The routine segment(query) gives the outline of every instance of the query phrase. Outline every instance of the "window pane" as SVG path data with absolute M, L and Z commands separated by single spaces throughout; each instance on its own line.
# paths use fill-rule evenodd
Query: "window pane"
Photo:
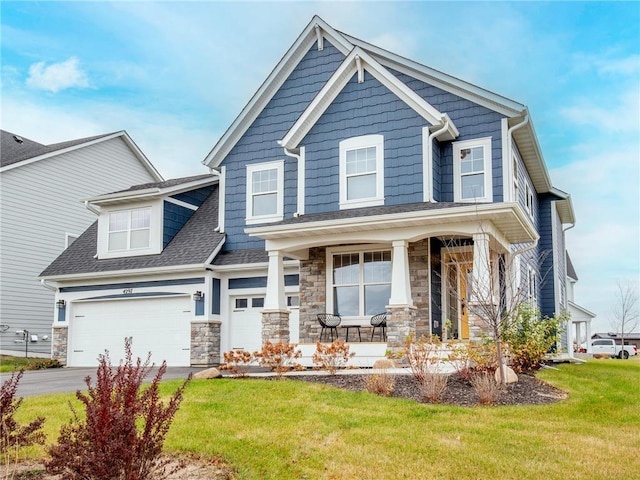
M 366 175 L 361 175 L 347 178 L 347 199 L 350 200 L 367 198 L 376 197 L 376 174 L 368 174 Z
M 127 230 L 128 226 L 129 212 L 125 211 L 126 212 L 115 212 L 110 214 L 109 219 L 109 231 L 111 232 Z
M 469 175 L 461 177 L 462 194 L 462 198 L 464 199 L 481 197 L 485 197 L 484 186 L 484 174 L 477 174 L 473 175 Z
M 299 296 L 288 296 L 287 299 L 287 306 L 292 307 L 299 307 L 300 303 Z
M 150 209 L 140 209 L 136 210 L 131 210 L 131 229 L 145 228 L 149 228 L 150 224 Z
M 341 255 L 334 255 L 333 260 L 333 282 L 335 285 L 354 284 L 359 284 L 359 254 L 343 254 Z
M 126 231 L 122 232 L 109 233 L 108 250 L 110 251 L 121 250 L 125 250 L 127 247 L 127 232 Z
M 150 233 L 149 229 L 143 229 L 131 231 L 131 242 L 130 247 L 131 249 L 140 248 L 145 248 L 149 246 L 149 239 Z
M 460 152 L 461 164 L 461 173 L 464 174 L 466 173 L 481 172 L 484 170 L 484 147 L 473 147 L 475 148 L 463 149 Z
M 334 313 L 344 316 L 355 316 L 359 315 L 359 298 L 358 293 L 359 287 L 355 286 L 350 287 L 334 287 Z
M 355 150 L 350 150 L 346 152 L 346 171 L 347 175 L 362 173 L 368 173 L 375 172 L 377 168 L 376 153 L 376 147 L 369 147 Z
M 252 308 L 260 308 L 264 307 L 264 298 L 262 297 L 258 298 L 252 298 L 251 304 L 252 302 Z
M 268 194 L 254 195 L 252 208 L 254 216 L 271 215 L 277 214 L 277 193 L 270 193 Z
M 277 169 L 270 169 L 266 170 L 254 171 L 252 174 L 252 193 L 272 192 L 277 190 Z
M 235 300 L 235 308 L 238 309 L 242 309 L 247 308 L 248 304 L 248 299 L 246 298 L 238 298 L 236 299 Z
M 387 251 L 381 252 L 368 252 L 364 254 L 364 283 L 376 283 L 391 282 L 391 253 Z
M 384 312 L 389 302 L 391 290 L 391 286 L 388 284 L 386 285 L 371 285 L 365 286 L 365 315 L 369 316 Z

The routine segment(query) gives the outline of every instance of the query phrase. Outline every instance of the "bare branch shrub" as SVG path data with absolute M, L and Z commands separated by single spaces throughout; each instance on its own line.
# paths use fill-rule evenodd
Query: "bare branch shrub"
M 428 401 L 434 403 L 439 403 L 446 390 L 449 377 L 449 375 L 444 373 L 427 371 L 424 374 L 420 383 L 420 390 L 423 398 Z
M 228 352 L 223 353 L 225 364 L 220 367 L 220 370 L 226 370 L 239 377 L 245 377 L 248 375 L 251 365 L 257 362 L 255 354 L 245 350 L 233 350 Z
M 382 368 L 376 373 L 371 374 L 366 377 L 365 383 L 365 387 L 368 392 L 383 396 L 390 396 L 394 389 L 396 381 L 396 376 L 388 372 L 387 368 Z
M 330 344 L 324 344 L 317 342 L 315 351 L 312 358 L 316 369 L 327 370 L 330 375 L 335 375 L 338 369 L 342 369 L 347 368 L 348 361 L 355 356 L 355 352 L 349 352 L 350 346 L 346 343 L 338 339 L 337 339 Z
M 278 378 L 281 379 L 284 373 L 293 369 L 298 370 L 305 368 L 292 360 L 302 357 L 302 352 L 296 349 L 297 344 L 286 342 L 278 342 L 274 344 L 268 340 L 263 346 L 262 350 L 253 354 L 256 358 L 261 366 L 269 368 L 276 373 Z
M 428 337 L 423 336 L 416 340 L 413 334 L 405 338 L 405 355 L 414 376 L 421 383 L 427 373 L 437 373 L 441 372 L 445 362 L 448 362 L 448 355 L 444 350 L 443 344 L 436 335 Z
M 618 281 L 614 304 L 612 308 L 613 319 L 609 322 L 614 331 L 621 336 L 621 345 L 624 345 L 625 334 L 634 331 L 639 326 L 639 296 L 637 287 L 630 282 L 626 283 Z
M 480 373 L 472 377 L 471 383 L 478 397 L 479 404 L 484 405 L 493 405 L 498 399 L 501 392 L 501 385 L 495 381 L 494 375 L 487 373 Z
M 152 368 L 149 354 L 144 364 L 139 357 L 134 365 L 132 359 L 131 342 L 125 339 L 125 360 L 114 370 L 108 352 L 100 356 L 95 387 L 91 383 L 91 377 L 86 376 L 87 394 L 76 391 L 76 396 L 84 405 L 85 415 L 82 419 L 72 407 L 73 419 L 69 424 L 62 426 L 58 443 L 49 447 L 48 452 L 51 458 L 45 464 L 47 472 L 61 475 L 66 480 L 103 479 L 136 480 L 165 478 L 165 471 L 169 461 L 161 457 L 164 440 L 182 400 L 184 391 L 192 375 L 175 391 L 166 405 L 160 398 L 159 383 L 167 368 L 166 361 L 162 363 L 150 385 L 143 389 L 142 384 Z

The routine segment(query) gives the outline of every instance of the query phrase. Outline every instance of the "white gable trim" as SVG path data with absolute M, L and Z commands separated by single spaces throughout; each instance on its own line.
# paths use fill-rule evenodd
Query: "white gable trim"
M 319 33 L 328 40 L 341 52 L 345 55 L 353 49 L 353 45 L 346 41 L 343 35 L 331 27 L 318 16 L 314 16 L 311 21 L 296 40 L 231 125 L 207 156 L 202 163 L 210 167 L 217 167 L 232 149 L 283 84 L 312 46 L 319 43 L 318 38 Z
M 290 149 L 296 148 L 300 142 L 356 73 L 358 73 L 358 80 L 361 84 L 363 70 L 367 71 L 427 121 L 431 125 L 443 125 L 447 117 L 400 81 L 370 55 L 359 47 L 355 47 L 309 105 L 289 131 L 279 143 L 284 147 Z M 451 139 L 457 137 L 458 131 L 450 121 L 451 128 L 444 132 L 439 139 Z
M 125 143 L 155 180 L 159 182 L 165 180 L 155 168 L 131 138 L 125 131 L 119 131 L 93 140 L 78 144 L 65 148 L 53 151 L 5 166 L 0 168 L 0 173 L 34 163 L 43 160 L 70 152 L 76 150 L 121 137 Z

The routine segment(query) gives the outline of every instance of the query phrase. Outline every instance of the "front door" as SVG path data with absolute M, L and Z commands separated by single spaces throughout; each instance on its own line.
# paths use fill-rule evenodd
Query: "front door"
M 464 340 L 469 339 L 469 325 L 468 304 L 469 290 L 468 286 L 471 281 L 472 275 L 472 263 L 466 259 L 461 255 L 448 255 L 444 273 L 445 283 L 445 289 L 443 314 L 443 337 L 451 339 L 459 339 Z M 446 335 L 444 332 L 446 328 Z

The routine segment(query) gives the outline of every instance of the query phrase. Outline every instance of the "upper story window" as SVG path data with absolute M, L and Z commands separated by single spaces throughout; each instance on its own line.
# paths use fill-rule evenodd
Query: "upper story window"
M 484 138 L 453 143 L 454 165 L 454 201 L 484 201 L 488 202 L 492 201 L 492 183 L 491 138 Z
M 366 136 L 356 137 L 341 141 L 339 145 L 340 153 L 340 208 L 353 208 L 380 205 L 384 205 L 384 140 L 382 135 L 368 135 Z
M 246 224 L 252 224 L 266 222 L 280 221 L 283 217 L 283 194 L 284 172 L 284 161 L 279 161 L 247 165 L 247 172 Z
M 533 206 L 534 200 L 533 196 L 533 192 L 527 183 L 526 185 L 525 183 L 525 195 L 526 209 L 529 215 L 533 217 L 533 210 L 534 212 Z
M 519 199 L 519 188 L 518 165 L 518 159 L 514 155 L 513 160 L 513 201 L 518 203 Z
M 151 208 L 140 208 L 135 209 L 111 212 L 109 216 L 108 251 L 112 252 L 116 251 L 142 249 L 149 248 L 150 244 L 150 230 Z

